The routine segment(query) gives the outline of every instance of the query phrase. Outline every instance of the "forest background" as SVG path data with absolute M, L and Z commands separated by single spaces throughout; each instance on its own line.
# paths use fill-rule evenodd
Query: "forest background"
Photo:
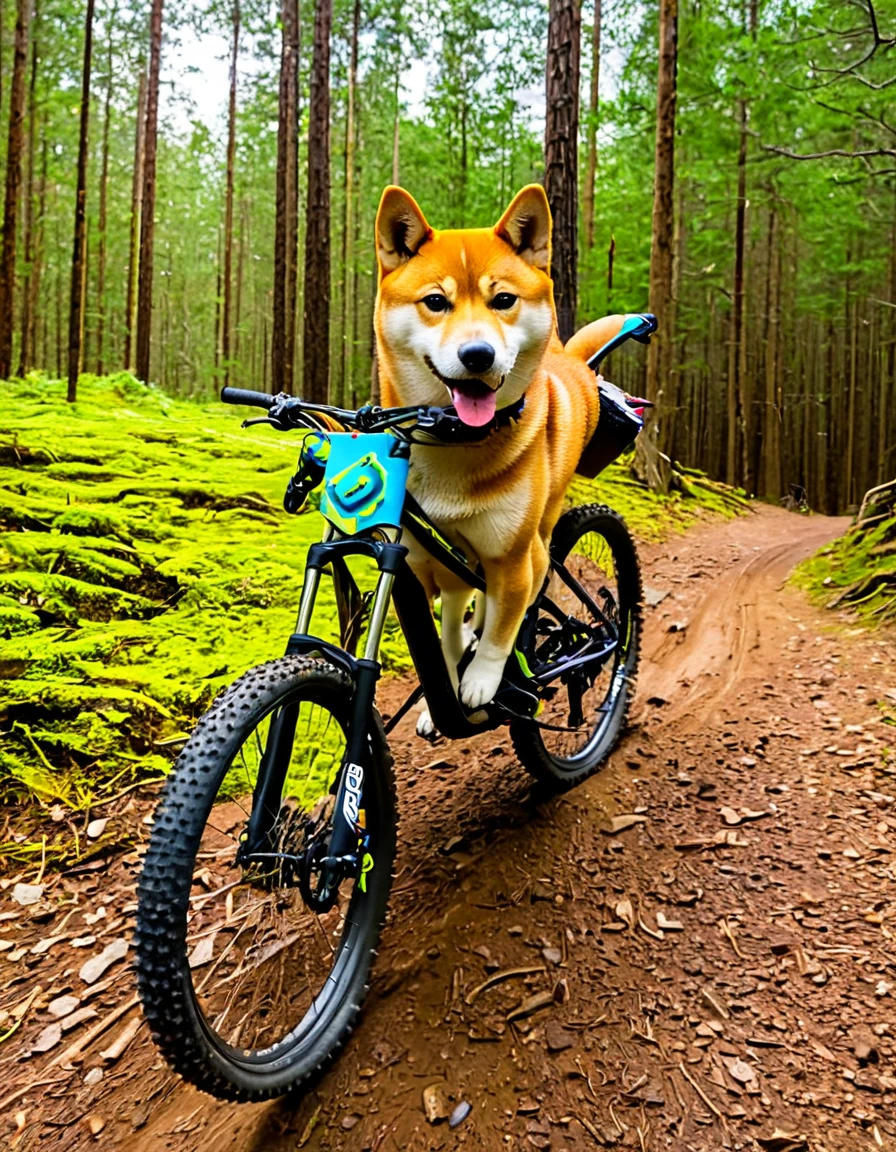
M 840 512 L 896 471 L 896 84 L 894 0 L 680 0 L 585 0 L 438 0 L 416 9 L 394 0 L 188 0 L 177 7 L 110 0 L 4 0 L 0 13 L 0 155 L 5 193 L 0 275 L 0 378 L 68 376 L 73 399 L 81 374 L 128 369 L 179 398 L 209 399 L 222 384 L 287 390 L 355 405 L 376 394 L 371 315 L 376 285 L 373 220 L 383 186 L 405 185 L 438 227 L 492 224 L 521 185 L 546 179 L 557 226 L 555 271 L 563 329 L 613 311 L 658 311 L 663 335 L 652 355 L 619 354 L 607 373 L 630 391 L 660 400 L 659 444 L 667 456 L 774 501 L 805 490 L 813 508 Z

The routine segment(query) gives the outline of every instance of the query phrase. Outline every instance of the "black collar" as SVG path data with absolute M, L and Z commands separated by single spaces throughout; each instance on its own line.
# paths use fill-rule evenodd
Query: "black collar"
M 491 434 L 516 422 L 521 417 L 525 404 L 525 395 L 513 404 L 497 410 L 493 419 L 487 424 L 477 427 L 464 424 L 453 407 L 425 409 L 426 416 L 418 420 L 417 431 L 422 432 L 443 444 L 464 444 L 481 442 L 487 439 Z

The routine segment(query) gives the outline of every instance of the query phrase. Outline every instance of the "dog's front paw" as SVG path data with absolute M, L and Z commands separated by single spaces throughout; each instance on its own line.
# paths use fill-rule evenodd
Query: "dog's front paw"
M 504 660 L 492 661 L 477 655 L 473 660 L 463 676 L 460 687 L 460 699 L 469 708 L 479 708 L 493 699 L 501 682 L 504 665 Z
M 428 708 L 425 708 L 418 716 L 416 727 L 416 734 L 422 738 L 429 740 L 435 739 L 438 734 L 432 721 Z

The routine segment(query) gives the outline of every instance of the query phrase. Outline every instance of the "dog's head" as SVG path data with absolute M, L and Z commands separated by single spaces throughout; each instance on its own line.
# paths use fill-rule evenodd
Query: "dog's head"
M 415 200 L 403 189 L 389 186 L 382 196 L 376 224 L 380 282 L 375 315 L 379 355 L 402 404 L 444 406 L 450 399 L 463 423 L 476 427 L 489 423 L 497 410 L 514 404 L 523 396 L 548 345 L 555 322 L 550 267 L 551 217 L 544 189 L 532 184 L 518 194 L 494 228 L 437 232 L 429 226 Z

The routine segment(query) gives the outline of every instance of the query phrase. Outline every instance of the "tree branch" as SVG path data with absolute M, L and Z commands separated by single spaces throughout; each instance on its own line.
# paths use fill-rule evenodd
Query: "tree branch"
M 772 145 L 762 145 L 763 150 L 799 161 L 808 160 L 815 160 L 830 157 L 840 157 L 854 159 L 864 159 L 877 156 L 889 156 L 896 157 L 896 149 L 873 149 L 854 151 L 850 151 L 842 149 L 835 149 L 809 154 L 800 154 L 785 148 Z

